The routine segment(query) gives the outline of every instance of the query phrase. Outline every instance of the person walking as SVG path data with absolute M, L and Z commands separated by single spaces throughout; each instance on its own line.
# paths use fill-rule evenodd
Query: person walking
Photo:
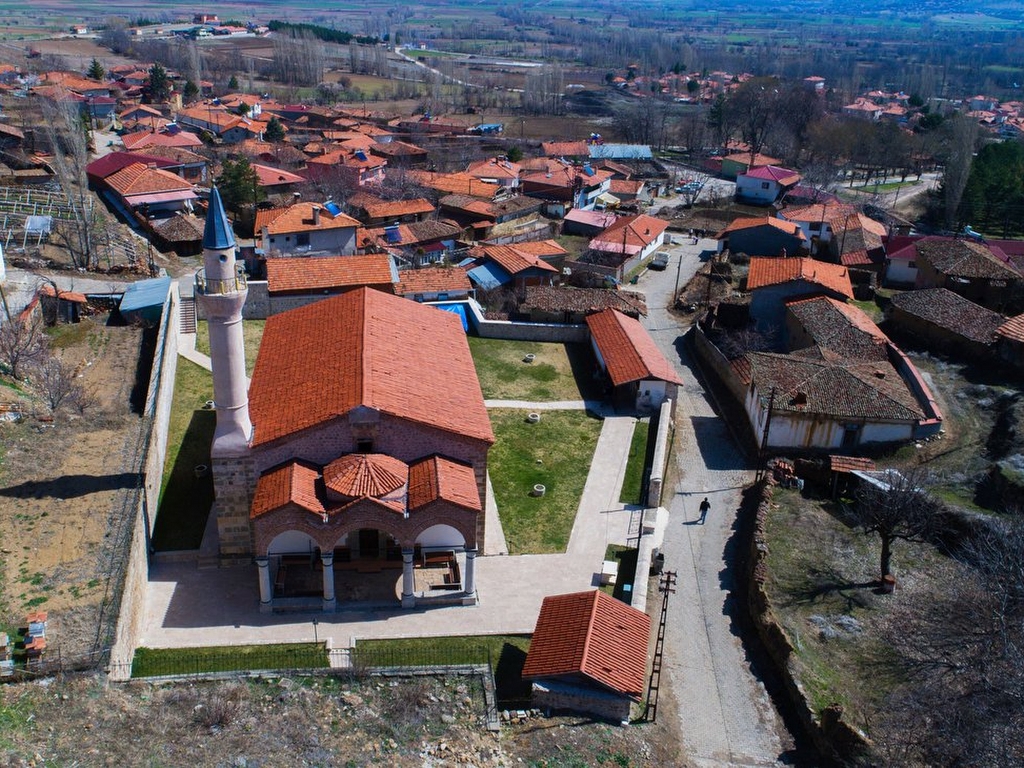
M 711 507 L 710 502 L 706 496 L 702 501 L 699 506 L 700 515 L 699 522 L 702 526 L 705 522 L 706 517 Z

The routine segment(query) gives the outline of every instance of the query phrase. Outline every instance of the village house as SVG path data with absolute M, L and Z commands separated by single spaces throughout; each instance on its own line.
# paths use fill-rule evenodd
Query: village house
M 802 178 L 798 172 L 772 165 L 768 165 L 752 168 L 736 176 L 736 199 L 740 202 L 758 205 L 772 205 L 798 184 Z
M 311 181 L 330 183 L 336 181 L 351 187 L 359 187 L 382 183 L 385 177 L 386 160 L 371 154 L 365 148 L 336 150 L 307 159 L 306 174 Z
M 513 196 L 495 200 L 485 200 L 465 195 L 445 195 L 437 203 L 442 214 L 458 223 L 470 232 L 474 240 L 486 240 L 493 243 L 509 243 L 549 233 L 551 229 L 551 222 L 539 215 L 544 203 L 531 197 Z
M 677 389 L 683 382 L 639 321 L 613 308 L 586 316 L 586 323 L 590 332 L 592 346 L 600 368 L 610 381 L 612 388 L 612 398 L 618 408 L 626 408 L 640 414 L 648 414 L 655 411 L 667 400 L 672 401 L 673 413 L 677 402 Z
M 793 256 L 806 252 L 808 244 L 798 224 L 769 216 L 750 218 L 737 218 L 716 234 L 718 252 L 742 253 L 751 256 Z
M 350 255 L 357 252 L 357 231 L 360 226 L 358 221 L 344 214 L 335 205 L 309 202 L 298 202 L 288 207 L 257 211 L 255 229 L 260 239 L 260 251 L 264 254 L 275 252 L 283 254 L 304 253 L 308 255 Z
M 734 182 L 740 174 L 746 173 L 753 168 L 767 166 L 780 166 L 782 161 L 778 159 L 757 153 L 752 153 L 748 150 L 727 155 L 721 159 L 721 165 L 720 172 L 723 177 Z
M 517 245 L 480 245 L 470 250 L 469 255 L 473 265 L 466 264 L 469 278 L 476 288 L 490 290 L 504 286 L 515 287 L 521 290 L 530 285 L 553 285 L 559 277 L 559 270 L 532 253 L 522 250 Z
M 484 160 L 470 164 L 466 169 L 466 173 L 483 181 L 494 183 L 505 189 L 514 190 L 519 187 L 519 177 L 521 168 L 518 163 L 512 162 L 503 157 Z
M 650 258 L 664 243 L 668 223 L 662 219 L 642 214 L 638 215 L 619 217 L 601 233 L 590 240 L 588 247 L 595 260 L 603 265 L 616 267 L 616 279 L 623 280 L 627 274 Z
M 613 308 L 632 319 L 648 314 L 644 294 L 623 290 L 613 291 L 601 288 L 588 288 L 559 285 L 555 286 L 526 286 L 524 297 L 518 308 L 519 314 L 536 323 L 561 323 L 569 325 L 585 323 L 587 315 Z
M 392 255 L 401 267 L 419 267 L 445 260 L 456 248 L 461 234 L 461 228 L 453 222 L 445 220 L 440 221 L 429 220 L 404 224 L 389 225 L 382 227 L 360 229 L 358 237 L 358 249 L 363 252 L 386 252 Z
M 588 713 L 614 722 L 629 723 L 632 705 L 640 700 L 646 689 L 647 660 L 651 623 L 646 614 L 598 590 L 545 597 L 542 603 L 522 673 L 523 679 L 532 682 L 532 704 L 540 709 Z
M 847 268 L 841 266 L 804 258 L 755 257 L 750 260 L 746 288 L 751 294 L 749 313 L 759 330 L 781 329 L 784 323 L 786 302 L 794 299 L 818 296 L 829 296 L 842 302 L 854 298 Z
M 138 162 L 134 162 L 103 179 L 103 183 L 106 187 L 105 194 L 126 212 L 140 211 L 147 218 L 160 218 L 191 209 L 193 201 L 198 197 L 194 190 L 193 185 L 174 173 L 156 168 L 152 168 Z
M 449 301 L 466 299 L 475 296 L 475 291 L 466 271 L 459 267 L 426 267 L 418 269 L 407 269 L 398 273 L 398 280 L 394 287 L 395 294 L 417 302 Z
M 944 287 L 984 306 L 994 309 L 1005 307 L 1013 296 L 1018 292 L 1022 281 L 1022 275 L 1012 266 L 1008 257 L 1000 251 L 998 253 L 989 245 L 968 239 L 942 238 L 925 238 L 915 242 L 912 247 L 916 250 L 916 276 L 914 284 L 916 288 Z
M 859 308 L 825 296 L 811 299 L 787 302 L 785 306 L 790 316 L 786 324 L 791 353 L 749 352 L 731 362 L 734 391 L 741 394 L 754 439 L 773 448 L 850 451 L 874 443 L 898 443 L 938 434 L 943 417 L 927 385 L 906 355 L 887 338 Z
M 347 197 L 345 202 L 348 209 L 354 213 L 367 226 L 372 227 L 385 224 L 406 223 L 421 221 L 435 213 L 435 207 L 429 200 L 422 198 L 395 200 L 386 200 L 361 190 Z
M 930 288 L 903 292 L 893 295 L 886 309 L 886 316 L 894 331 L 915 338 L 937 353 L 959 355 L 976 360 L 992 359 L 997 332 L 1007 320 L 1004 316 L 977 304 L 945 288 Z

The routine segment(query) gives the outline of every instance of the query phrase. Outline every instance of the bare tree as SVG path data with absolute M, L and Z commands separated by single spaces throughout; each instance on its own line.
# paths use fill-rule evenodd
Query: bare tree
M 893 544 L 898 540 L 911 541 L 923 541 L 933 530 L 933 504 L 922 486 L 924 478 L 923 473 L 910 471 L 905 473 L 890 470 L 879 485 L 864 483 L 858 493 L 851 511 L 857 524 L 866 534 L 876 534 L 881 542 L 880 561 L 880 579 L 893 575 L 891 565 Z
M 43 320 L 40 312 L 32 312 L 27 318 L 9 317 L 0 324 L 0 358 L 13 378 L 20 379 L 24 373 L 25 366 L 40 359 L 46 353 L 46 339 Z
M 94 268 L 99 261 L 94 244 L 94 233 L 105 225 L 102 214 L 87 187 L 86 168 L 88 161 L 88 123 L 83 120 L 76 101 L 68 99 L 51 100 L 45 99 L 41 101 L 43 113 L 43 131 L 53 149 L 53 170 L 69 203 L 70 218 L 58 220 L 52 236 L 67 248 L 74 267 L 82 269 Z
M 56 413 L 63 405 L 84 401 L 84 392 L 81 384 L 78 380 L 78 371 L 56 356 L 49 355 L 43 358 L 39 363 L 34 372 L 33 379 L 38 390 L 50 409 L 51 413 Z
M 958 115 L 946 121 L 949 132 L 943 154 L 944 166 L 942 181 L 945 226 L 951 230 L 956 224 L 961 201 L 969 178 L 978 131 L 978 121 L 963 115 Z

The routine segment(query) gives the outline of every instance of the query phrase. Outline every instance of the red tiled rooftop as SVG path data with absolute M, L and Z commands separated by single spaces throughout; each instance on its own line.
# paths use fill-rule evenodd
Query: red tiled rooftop
M 457 267 L 432 267 L 426 268 L 400 271 L 399 275 L 400 281 L 396 287 L 396 293 L 400 295 L 423 293 L 466 292 L 472 290 L 472 285 L 465 270 Z
M 650 630 L 650 618 L 644 613 L 598 590 L 546 597 L 543 601 L 522 673 L 523 679 L 532 679 L 581 675 L 606 688 L 639 700 L 645 689 L 647 653 Z
M 436 500 L 442 500 L 476 512 L 482 511 L 476 477 L 472 467 L 438 456 L 433 456 L 411 465 L 409 469 L 408 504 L 410 511 L 414 510 Z
M 369 254 L 363 255 L 324 257 L 293 257 L 271 258 L 266 260 L 268 289 L 271 294 L 301 291 L 312 291 L 361 286 L 391 286 L 394 277 L 389 256 L 385 254 Z
M 747 290 L 752 291 L 758 288 L 799 280 L 816 284 L 852 299 L 853 295 L 852 287 L 846 267 L 805 258 L 751 257 L 747 281 Z
M 315 514 L 323 514 L 324 507 L 316 492 L 317 469 L 299 461 L 292 461 L 267 471 L 258 479 L 250 511 L 250 517 L 254 518 L 281 508 L 290 503 Z
M 586 321 L 593 339 L 599 350 L 614 386 L 645 379 L 656 379 L 681 385 L 682 381 L 674 369 L 657 347 L 654 341 L 639 322 L 615 309 L 607 309 L 601 312 L 587 316 Z
M 402 512 L 405 511 L 405 492 L 409 478 L 409 467 L 403 461 L 384 454 L 369 454 L 356 453 L 343 455 L 323 468 L 324 485 L 328 491 L 346 500 L 364 498 L 373 498 Z
M 252 445 L 262 445 L 345 415 L 360 405 L 386 414 L 491 444 L 494 438 L 460 317 L 368 288 L 359 289 L 268 318 L 249 391 L 250 409 L 254 430 Z

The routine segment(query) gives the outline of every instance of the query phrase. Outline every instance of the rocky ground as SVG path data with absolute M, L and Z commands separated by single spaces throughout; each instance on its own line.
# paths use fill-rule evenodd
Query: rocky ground
M 659 726 L 620 727 L 577 718 L 546 718 L 534 712 L 521 719 L 512 711 L 497 734 L 486 730 L 482 687 L 477 677 L 364 678 L 290 678 L 274 677 L 205 682 L 106 684 L 99 675 L 0 686 L 0 763 L 12 766 L 148 766 L 185 765 L 254 768 L 261 766 L 479 766 L 671 766 L 659 752 Z

